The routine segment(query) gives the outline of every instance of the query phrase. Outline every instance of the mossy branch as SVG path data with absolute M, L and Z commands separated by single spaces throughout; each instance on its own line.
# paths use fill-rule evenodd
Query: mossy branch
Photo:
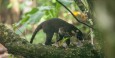
M 19 55 L 24 57 L 27 58 L 100 58 L 100 52 L 97 52 L 99 51 L 93 49 L 93 48 L 90 44 L 86 44 L 82 47 L 77 47 L 65 49 L 63 48 L 59 48 L 52 46 L 45 46 L 40 44 L 34 45 L 36 44 L 31 44 L 27 41 L 24 39 L 20 38 L 20 36 L 16 34 L 12 31 L 8 29 L 2 24 L 0 24 L 0 43 L 4 44 L 4 45 L 8 50 L 8 52 L 15 55 Z

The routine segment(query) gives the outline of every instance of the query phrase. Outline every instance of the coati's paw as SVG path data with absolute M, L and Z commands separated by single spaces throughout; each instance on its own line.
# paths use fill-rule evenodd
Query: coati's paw
M 62 46 L 64 48 L 68 48 L 68 45 L 65 43 L 63 43 Z
M 79 47 L 83 46 L 83 43 L 79 42 L 75 45 L 77 45 L 77 47 Z

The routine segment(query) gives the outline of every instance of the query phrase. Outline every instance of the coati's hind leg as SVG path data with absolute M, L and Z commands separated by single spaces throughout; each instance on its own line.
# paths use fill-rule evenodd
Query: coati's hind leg
M 53 43 L 51 42 L 54 32 L 47 32 L 46 35 L 46 40 L 45 45 L 51 45 Z

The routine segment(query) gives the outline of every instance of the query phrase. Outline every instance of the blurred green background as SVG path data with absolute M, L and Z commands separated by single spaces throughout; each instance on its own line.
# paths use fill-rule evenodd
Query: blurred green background
M 98 50 L 99 49 L 104 52 L 105 57 L 110 58 L 115 57 L 113 57 L 115 53 L 114 50 L 115 52 L 115 35 L 115 22 L 114 17 L 115 19 L 115 14 L 114 9 L 115 11 L 114 3 L 115 1 L 113 0 L 98 0 L 100 1 L 95 0 L 58 0 L 60 1 L 71 10 L 73 14 L 83 22 L 93 26 L 93 27 L 97 29 L 94 31 L 93 29 L 93 31 L 88 27 L 87 27 L 80 23 L 76 21 L 70 13 L 64 7 L 54 0 L 0 0 L 0 23 L 1 23 L 5 24 L 8 28 L 12 29 L 15 33 L 21 35 L 19 36 L 29 41 L 34 31 L 37 26 L 38 25 L 42 22 L 51 18 L 53 18 L 57 17 L 62 19 L 66 21 L 71 24 L 75 25 L 78 28 L 84 33 L 84 37 L 85 39 L 90 41 L 93 37 L 94 44 Z M 45 35 L 42 30 L 40 31 L 39 31 L 34 40 L 34 44 L 43 43 L 45 42 Z M 80 5 L 76 4 L 79 1 L 81 1 L 83 4 L 85 8 L 85 12 L 90 12 L 91 16 L 92 14 L 91 18 L 84 12 L 78 7 Z M 54 39 L 55 41 L 55 37 L 54 35 Z M 76 2 L 74 1 L 78 1 Z

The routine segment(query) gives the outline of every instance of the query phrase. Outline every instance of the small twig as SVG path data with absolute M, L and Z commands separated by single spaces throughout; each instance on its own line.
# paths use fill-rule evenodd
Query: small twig
M 72 15 L 78 22 L 83 24 L 89 27 L 90 28 L 94 29 L 94 28 L 85 23 L 81 22 L 69 9 L 62 3 L 60 1 L 56 0 L 56 1 L 66 8 Z
M 17 29 L 23 34 L 21 31 L 21 29 L 20 31 L 17 27 Z M 24 33 L 25 40 L 26 39 L 27 39 L 25 35 Z

